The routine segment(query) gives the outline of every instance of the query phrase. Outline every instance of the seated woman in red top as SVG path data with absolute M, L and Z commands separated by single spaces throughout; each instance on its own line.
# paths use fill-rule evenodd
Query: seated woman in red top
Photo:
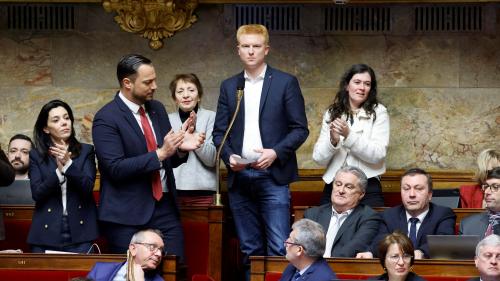
M 500 166 L 500 152 L 492 149 L 485 149 L 478 155 L 477 162 L 477 170 L 475 176 L 475 180 L 479 183 L 476 185 L 468 185 L 460 186 L 460 204 L 461 208 L 484 208 L 483 194 L 481 190 L 480 185 L 485 181 L 486 177 L 487 171 L 493 168 Z

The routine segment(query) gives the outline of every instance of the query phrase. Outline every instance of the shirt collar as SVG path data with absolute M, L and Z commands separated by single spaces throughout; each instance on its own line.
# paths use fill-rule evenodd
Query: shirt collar
M 335 216 L 339 216 L 345 214 L 348 216 L 349 215 L 353 212 L 354 208 L 348 210 L 341 213 L 338 213 L 334 208 L 332 204 L 332 216 L 335 215 Z
M 265 64 L 262 72 L 254 79 L 251 78 L 246 71 L 245 69 L 244 74 L 245 81 L 253 82 L 257 82 L 263 80 L 264 80 L 266 71 L 267 69 L 267 64 Z
M 420 223 L 422 223 L 425 217 L 429 211 L 429 208 L 427 208 L 427 210 L 422 213 L 415 218 L 418 218 Z M 412 218 L 412 217 L 406 210 L 406 214 L 407 222 Z
M 121 91 L 119 92 L 119 96 L 121 99 L 125 104 L 134 114 L 138 114 L 139 109 L 141 106 L 137 104 L 136 104 L 129 100 L 123 95 Z
M 309 269 L 312 264 L 313 263 L 310 264 L 301 270 L 299 272 L 302 277 L 308 269 Z

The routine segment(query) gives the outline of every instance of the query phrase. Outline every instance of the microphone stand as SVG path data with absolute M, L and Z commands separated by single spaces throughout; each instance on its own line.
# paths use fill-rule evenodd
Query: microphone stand
M 238 114 L 242 97 L 243 97 L 243 92 L 244 94 L 243 88 L 238 88 L 237 91 L 237 96 L 236 107 L 235 112 L 234 112 L 228 127 L 225 133 L 218 149 L 217 148 L 216 157 L 216 193 L 214 196 L 214 200 L 213 205 L 218 206 L 223 206 L 221 198 L 220 189 L 220 159 L 222 150 L 224 145 L 231 130 L 235 120 Z

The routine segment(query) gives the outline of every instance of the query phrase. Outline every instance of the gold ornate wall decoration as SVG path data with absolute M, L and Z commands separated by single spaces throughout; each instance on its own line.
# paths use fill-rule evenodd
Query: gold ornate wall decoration
M 117 14 L 114 18 L 123 30 L 141 35 L 143 37 L 149 39 L 149 45 L 152 49 L 157 50 L 163 47 L 163 39 L 173 36 L 175 32 L 188 28 L 197 21 L 197 17 L 193 13 L 198 4 L 198 0 L 103 0 L 103 6 L 107 13 L 115 11 Z

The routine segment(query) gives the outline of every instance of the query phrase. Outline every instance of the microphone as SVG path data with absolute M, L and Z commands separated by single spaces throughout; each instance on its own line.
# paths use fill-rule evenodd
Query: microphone
M 217 148 L 216 155 L 216 193 L 214 196 L 214 200 L 213 204 L 216 206 L 222 206 L 221 196 L 220 191 L 220 158 L 223 147 L 231 130 L 235 120 L 238 114 L 242 98 L 244 93 L 245 81 L 244 76 L 242 75 L 237 79 L 236 96 L 236 108 L 233 114 L 230 122 L 227 128 L 219 147 Z
M 237 108 L 236 112 L 238 111 L 239 107 L 239 103 L 244 93 L 245 81 L 244 77 L 243 76 L 240 76 L 239 78 L 238 76 L 237 87 L 236 93 L 237 97 Z

